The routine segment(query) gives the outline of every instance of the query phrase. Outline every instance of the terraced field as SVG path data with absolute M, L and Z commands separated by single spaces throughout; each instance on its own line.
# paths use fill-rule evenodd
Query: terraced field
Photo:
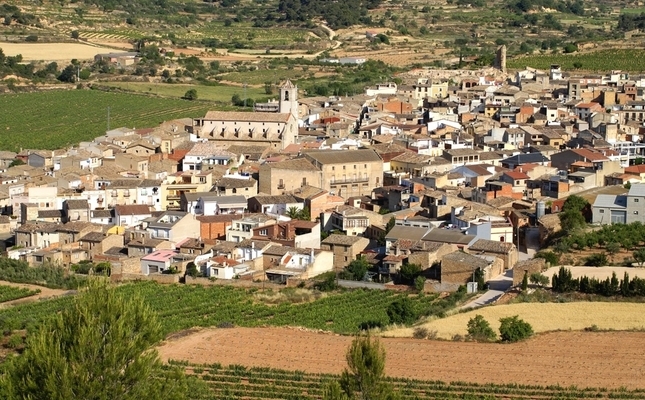
M 157 126 L 161 122 L 179 118 L 203 116 L 207 111 L 214 108 L 216 104 L 201 101 L 193 102 L 184 100 L 160 98 L 139 95 L 86 90 L 58 90 L 54 91 L 0 95 L 0 149 L 17 151 L 21 148 L 54 149 L 74 144 L 103 135 L 107 128 L 108 106 L 110 110 L 110 128 L 114 129 L 122 126 L 140 128 Z

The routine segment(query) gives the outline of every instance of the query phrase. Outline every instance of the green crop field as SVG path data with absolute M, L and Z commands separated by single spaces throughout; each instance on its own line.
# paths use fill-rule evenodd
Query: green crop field
M 559 64 L 565 70 L 570 70 L 574 69 L 574 63 L 580 63 L 581 65 L 579 69 L 587 71 L 599 71 L 620 70 L 634 72 L 642 72 L 645 68 L 645 50 L 640 49 L 626 50 L 605 50 L 588 53 L 560 54 L 534 55 L 514 58 L 507 61 L 507 67 L 511 69 L 522 69 L 526 67 L 531 67 L 539 69 L 549 69 L 550 65 L 555 64 Z
M 273 82 L 275 83 L 283 81 L 287 79 L 294 80 L 300 79 L 308 77 L 309 73 L 301 70 L 267 69 L 269 70 L 260 70 L 241 72 L 232 72 L 219 75 L 225 81 L 244 83 L 251 85 L 261 85 L 267 82 Z
M 181 98 L 188 90 L 193 89 L 197 90 L 199 99 L 226 103 L 230 103 L 233 95 L 237 94 L 243 99 L 245 91 L 247 98 L 257 99 L 271 97 L 265 94 L 264 88 L 250 87 L 250 86 L 245 89 L 243 87 L 223 85 L 215 86 L 180 84 L 149 83 L 111 82 L 103 82 L 99 85 L 119 88 L 128 91 L 132 91 L 144 93 L 150 93 L 162 96 Z
M 188 398 L 196 400 L 225 399 L 318 399 L 322 398 L 325 385 L 329 382 L 339 380 L 339 376 L 328 374 L 317 374 L 256 367 L 250 368 L 240 365 L 223 366 L 219 365 L 187 365 L 180 362 L 172 363 L 186 368 L 190 377 Z M 607 399 L 615 398 L 626 399 L 643 399 L 645 395 L 642 390 L 631 391 L 624 389 L 586 388 L 555 386 L 480 384 L 457 381 L 448 383 L 441 381 L 388 378 L 396 393 L 403 399 L 467 399 L 471 400 L 504 399 L 588 399 L 592 398 Z
M 312 302 L 299 304 L 283 303 L 277 306 L 271 306 L 258 302 L 251 291 L 227 286 L 208 287 L 187 285 L 175 285 L 165 286 L 148 282 L 124 285 L 117 289 L 127 296 L 137 293 L 158 313 L 164 332 L 168 334 L 196 326 L 217 326 L 223 323 L 231 323 L 238 326 L 256 327 L 261 326 L 301 326 L 313 329 L 321 329 L 338 333 L 351 334 L 359 332 L 362 327 L 387 325 L 390 321 L 385 309 L 396 299 L 408 295 L 389 291 L 367 290 L 352 290 L 330 295 Z M 8 309 L 0 310 L 0 320 L 4 321 L 5 329 L 29 329 L 37 326 L 42 319 L 69 305 L 73 297 L 64 297 L 46 301 L 18 306 Z M 439 314 L 454 304 L 448 299 L 438 300 L 435 294 L 411 298 L 417 313 L 424 315 Z
M 48 149 L 59 148 L 103 135 L 107 128 L 108 106 L 110 110 L 110 129 L 124 126 L 137 128 L 152 127 L 169 120 L 187 117 L 199 117 L 215 107 L 214 103 L 202 101 L 191 101 L 176 99 L 158 98 L 141 95 L 105 92 L 93 90 L 71 90 L 67 91 L 54 91 L 0 95 L 0 149 L 17 151 L 21 148 Z
M 12 286 L 0 285 L 0 303 L 4 302 L 18 299 L 31 296 L 38 293 L 38 291 L 32 290 L 25 288 L 16 287 Z
M 214 38 L 225 42 L 240 41 L 254 48 L 260 48 L 272 46 L 280 46 L 291 45 L 297 42 L 304 42 L 309 36 L 308 30 L 288 27 L 272 28 L 273 29 L 253 27 L 251 23 L 237 23 L 233 26 L 226 26 L 222 23 L 210 23 L 201 27 L 195 32 L 189 32 L 178 36 L 189 39 Z

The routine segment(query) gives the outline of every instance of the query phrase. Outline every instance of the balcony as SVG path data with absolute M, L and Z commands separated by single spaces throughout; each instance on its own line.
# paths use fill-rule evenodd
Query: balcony
M 111 191 L 111 196 L 114 197 L 118 197 L 118 192 L 116 190 L 112 190 L 114 191 Z
M 285 187 L 285 185 L 283 184 L 278 184 L 277 187 L 277 189 L 284 189 Z
M 180 200 L 180 195 L 178 194 L 168 194 L 167 196 L 167 200 L 172 201 Z
M 358 183 L 365 182 L 365 183 L 369 182 L 369 177 L 356 177 L 356 178 L 336 179 L 332 179 L 330 182 L 331 185 L 343 184 L 354 183 Z
M 130 193 L 129 191 L 125 191 L 123 194 L 124 197 L 130 197 Z

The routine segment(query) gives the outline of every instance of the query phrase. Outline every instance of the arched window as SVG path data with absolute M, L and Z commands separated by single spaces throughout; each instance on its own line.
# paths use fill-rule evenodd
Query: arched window
M 284 94 L 284 101 L 289 101 L 289 91 L 285 91 Z

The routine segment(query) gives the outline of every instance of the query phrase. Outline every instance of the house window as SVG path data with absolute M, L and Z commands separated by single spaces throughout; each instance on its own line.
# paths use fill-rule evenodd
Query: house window
M 520 184 L 520 181 L 515 181 L 515 184 L 518 185 Z
M 634 214 L 637 215 L 638 215 L 638 211 L 634 211 Z
M 606 211 L 604 209 L 600 209 L 599 212 L 599 213 L 603 213 Z
M 639 202 L 639 200 L 640 199 L 636 198 L 635 197 L 634 202 Z
M 259 234 L 262 236 L 266 236 L 268 235 L 268 231 L 267 229 L 263 229 L 259 231 Z

